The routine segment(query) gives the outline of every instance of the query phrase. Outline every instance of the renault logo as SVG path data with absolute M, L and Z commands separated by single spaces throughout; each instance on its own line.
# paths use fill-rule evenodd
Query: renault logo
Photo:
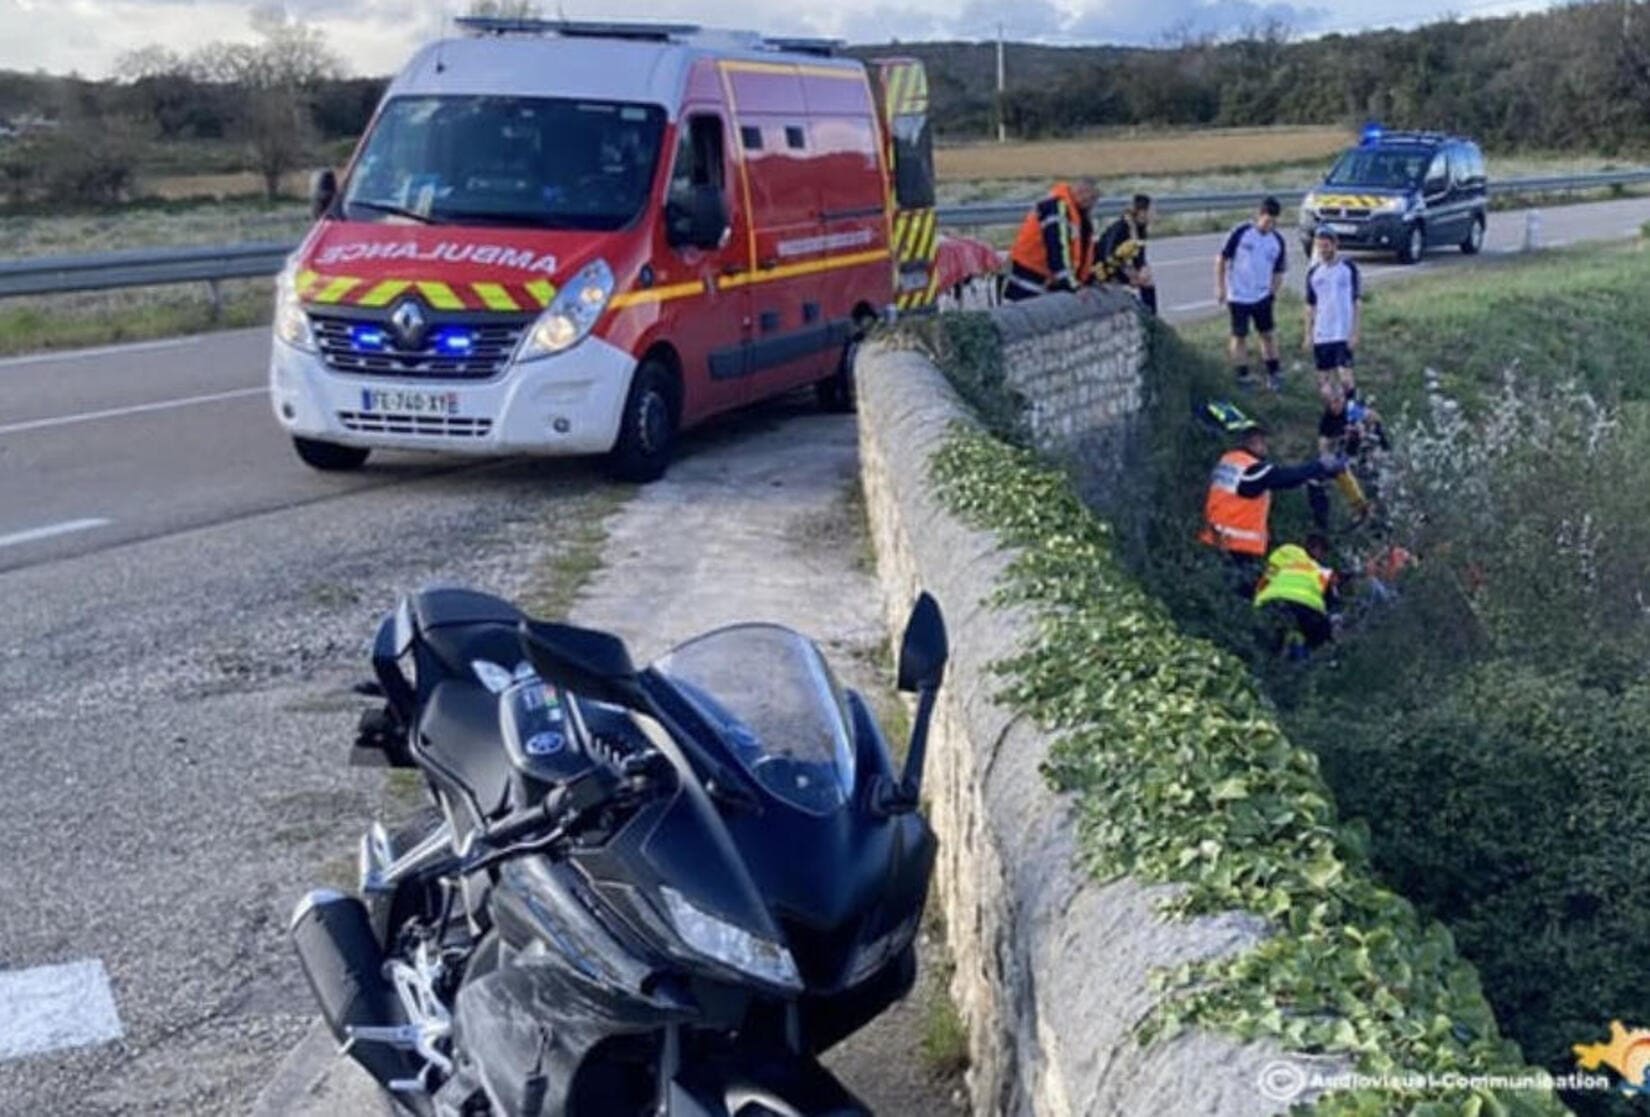
M 390 321 L 395 330 L 397 340 L 401 348 L 411 350 L 422 349 L 428 327 L 427 317 L 417 302 L 410 300 L 405 300 L 398 305 L 392 313 Z

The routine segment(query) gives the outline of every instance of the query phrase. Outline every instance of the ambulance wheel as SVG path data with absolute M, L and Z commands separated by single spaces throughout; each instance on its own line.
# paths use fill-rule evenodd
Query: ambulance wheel
M 367 448 L 347 446 L 294 436 L 292 441 L 297 456 L 308 466 L 321 472 L 346 472 L 360 468 L 368 460 L 371 451 Z
M 1422 258 L 1425 248 L 1425 234 L 1423 226 L 1418 223 L 1409 227 L 1406 233 L 1406 239 L 1399 249 L 1397 255 L 1398 263 L 1405 265 L 1412 265 L 1418 263 Z
M 815 383 L 816 398 L 821 409 L 834 413 L 850 413 L 855 410 L 857 399 L 854 368 L 857 352 L 875 324 L 875 316 L 862 313 L 855 316 L 852 334 L 845 345 L 836 371 L 828 378 Z
M 1481 251 L 1485 235 L 1485 220 L 1481 217 L 1475 217 L 1466 238 L 1460 245 L 1461 251 L 1467 255 L 1475 255 Z
M 659 479 L 665 472 L 673 453 L 678 421 L 673 377 L 660 362 L 650 359 L 638 368 L 627 398 L 616 443 L 609 457 L 609 471 L 619 480 L 635 483 L 648 483 Z

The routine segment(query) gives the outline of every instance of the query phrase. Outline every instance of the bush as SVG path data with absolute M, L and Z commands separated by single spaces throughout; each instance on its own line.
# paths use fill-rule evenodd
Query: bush
M 1525 1074 L 1517 1048 L 1501 1037 L 1472 969 L 1460 961 L 1449 933 L 1371 880 L 1364 829 L 1339 825 L 1313 756 L 1291 744 L 1239 664 L 1212 646 L 1180 633 L 1166 609 L 1142 592 L 1112 554 L 1112 529 L 1085 510 L 1068 479 L 1022 450 L 979 432 L 959 432 L 933 460 L 934 475 L 951 510 L 1018 549 L 1001 589 L 1002 601 L 1029 607 L 1038 624 L 1036 640 L 1004 665 L 1005 701 L 1059 734 L 1046 764 L 1052 782 L 1077 796 L 1083 858 L 1100 880 L 1122 875 L 1182 885 L 1173 909 L 1184 913 L 1246 909 L 1267 918 L 1279 932 L 1251 951 L 1161 974 L 1168 1001 L 1144 1024 L 1143 1039 L 1171 1035 L 1186 1026 L 1220 1028 L 1245 1039 L 1270 1038 L 1297 1052 L 1346 1054 L 1367 1074 Z M 1550 1094 L 1439 1087 L 1338 1092 L 1321 1098 L 1311 1110 L 1343 1117 L 1450 1114 L 1555 1114 L 1562 1111 Z
M 1650 977 L 1642 947 L 1650 938 L 1650 846 L 1642 822 L 1650 780 L 1650 591 L 1644 582 L 1650 532 L 1641 494 L 1650 486 L 1650 411 L 1636 364 L 1645 347 L 1643 290 L 1650 258 L 1632 250 L 1567 258 L 1557 274 L 1550 264 L 1511 266 L 1386 294 L 1368 316 L 1360 380 L 1386 407 L 1396 447 L 1382 483 L 1394 536 L 1423 558 L 1395 605 L 1370 613 L 1340 641 L 1337 670 L 1292 671 L 1254 656 L 1244 608 L 1207 585 L 1208 555 L 1191 541 L 1216 444 L 1184 423 L 1184 399 L 1224 388 L 1212 330 L 1207 352 L 1167 339 L 1154 354 L 1153 448 L 1141 478 L 1151 489 L 1123 554 L 1182 624 L 1250 657 L 1291 737 L 1321 757 L 1325 778 L 1347 815 L 1368 820 L 1374 866 L 1384 881 L 1450 927 L 1508 1034 L 1555 1074 L 1576 1068 L 1570 1046 L 1602 1037 L 1611 1018 L 1643 1024 L 1642 990 Z M 1313 407 L 1298 398 L 1260 405 L 1305 448 Z M 1286 496 L 1274 503 L 1274 535 L 1295 538 L 1304 525 L 1303 501 Z M 1593 1095 L 1566 1099 L 1583 1114 L 1629 1112 L 1621 1098 Z M 1342 560 L 1358 558 L 1367 536 L 1342 537 Z M 1529 313 L 1538 289 L 1543 312 Z

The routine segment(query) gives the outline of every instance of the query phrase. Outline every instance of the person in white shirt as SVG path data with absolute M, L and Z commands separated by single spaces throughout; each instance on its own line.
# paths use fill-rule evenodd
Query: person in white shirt
M 1338 238 L 1330 229 L 1320 227 L 1313 242 L 1318 260 L 1309 269 L 1306 278 L 1304 348 L 1312 353 L 1319 376 L 1319 391 L 1326 397 L 1340 392 L 1347 399 L 1355 399 L 1354 352 L 1359 344 L 1361 329 L 1361 278 L 1355 263 L 1338 255 Z
M 1251 322 L 1259 335 L 1269 384 L 1273 390 L 1280 390 L 1282 377 L 1275 331 L 1274 303 L 1287 268 L 1286 242 L 1276 226 L 1281 207 L 1276 197 L 1264 198 L 1253 220 L 1233 229 L 1216 260 L 1216 289 L 1218 302 L 1229 307 L 1231 326 L 1227 350 L 1240 387 L 1250 387 L 1248 339 Z

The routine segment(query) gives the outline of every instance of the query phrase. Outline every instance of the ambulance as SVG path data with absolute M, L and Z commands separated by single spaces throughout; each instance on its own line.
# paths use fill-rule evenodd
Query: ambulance
M 920 62 L 899 58 L 867 63 L 836 55 L 834 44 L 676 25 L 473 19 L 459 21 L 465 34 L 426 46 L 394 80 L 346 170 L 316 176 L 316 223 L 279 278 L 270 382 L 273 408 L 303 462 L 321 471 L 360 468 L 374 448 L 478 454 L 606 455 L 616 475 L 643 482 L 663 475 L 679 432 L 720 413 L 810 384 L 826 408 L 852 408 L 852 348 L 875 321 L 932 307 L 941 284 L 959 281 L 958 265 L 944 266 L 936 223 L 927 79 Z

